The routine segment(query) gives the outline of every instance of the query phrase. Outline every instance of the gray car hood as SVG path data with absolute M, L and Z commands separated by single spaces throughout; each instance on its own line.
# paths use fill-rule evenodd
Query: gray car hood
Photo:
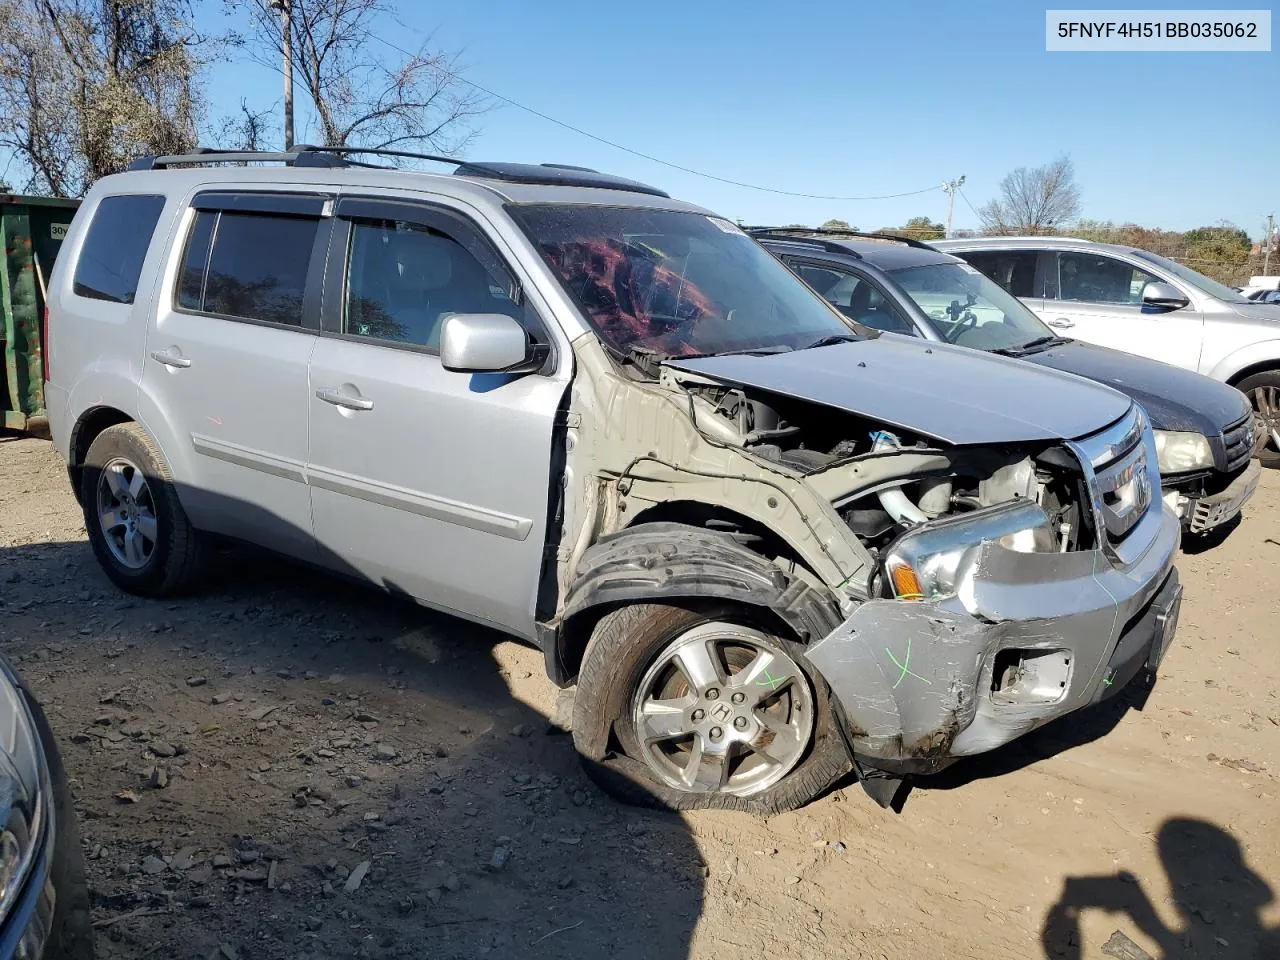
M 858 415 L 951 444 L 960 445 L 1075 439 L 1097 431 L 1126 415 L 1132 401 L 1109 387 L 1073 375 L 969 349 L 886 334 L 873 339 L 777 354 L 757 355 L 737 354 L 686 360 L 672 359 L 666 365 L 727 383 L 801 399 Z
M 1275 322 L 1280 322 L 1280 304 L 1246 303 L 1231 302 L 1227 305 L 1239 315 L 1251 320 L 1265 320 Z

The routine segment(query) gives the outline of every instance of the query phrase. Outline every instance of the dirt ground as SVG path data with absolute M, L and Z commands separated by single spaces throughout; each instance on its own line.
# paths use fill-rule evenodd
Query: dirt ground
M 119 594 L 98 570 L 58 459 L 45 441 L 0 436 L 0 648 L 15 660 L 44 704 L 61 742 L 83 828 L 101 956 L 110 958 L 497 957 L 564 958 L 1099 958 L 1116 930 L 1156 957 L 1277 959 L 1280 943 L 1280 476 L 1269 473 L 1240 526 L 1218 547 L 1179 558 L 1186 591 L 1179 634 L 1151 697 L 1068 719 L 989 757 L 965 763 L 912 791 L 901 814 L 880 809 L 852 784 L 798 812 L 762 821 L 735 814 L 668 815 L 621 807 L 594 789 L 580 770 L 569 739 L 549 723 L 556 699 L 537 652 L 502 637 L 244 549 L 222 553 L 205 590 L 176 602 L 152 603 Z

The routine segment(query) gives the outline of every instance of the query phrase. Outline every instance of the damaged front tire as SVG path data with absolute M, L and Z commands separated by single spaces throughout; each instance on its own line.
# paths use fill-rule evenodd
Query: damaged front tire
M 836 726 L 825 681 L 807 669 L 802 647 L 744 609 L 687 607 L 665 604 L 637 604 L 617 609 L 600 620 L 585 651 L 575 700 L 573 734 L 588 774 L 603 788 L 625 802 L 676 809 L 719 808 L 770 814 L 799 807 L 816 797 L 852 767 Z

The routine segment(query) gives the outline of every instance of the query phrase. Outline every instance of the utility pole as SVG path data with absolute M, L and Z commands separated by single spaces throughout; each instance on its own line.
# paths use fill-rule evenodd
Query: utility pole
M 284 122 L 284 146 L 287 151 L 294 146 L 294 117 L 292 55 L 291 0 L 271 0 L 271 7 L 280 9 L 281 17 L 282 46 L 283 98 Z
M 1270 275 L 1269 265 L 1272 249 L 1276 241 L 1276 230 L 1274 222 L 1274 215 L 1269 215 L 1267 219 L 1267 226 L 1263 244 L 1264 254 L 1264 275 Z
M 964 175 L 958 176 L 958 178 L 944 182 L 943 187 L 948 196 L 948 209 L 945 228 L 945 238 L 950 239 L 952 235 L 952 227 L 954 203 L 954 196 L 966 179 Z

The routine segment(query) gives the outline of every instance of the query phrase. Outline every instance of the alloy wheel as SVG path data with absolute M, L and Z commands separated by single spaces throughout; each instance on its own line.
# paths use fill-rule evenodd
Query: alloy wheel
M 803 759 L 814 729 L 814 699 L 808 679 L 793 659 L 767 634 L 728 622 L 703 623 L 673 639 L 644 674 L 633 699 L 632 720 L 645 763 L 664 784 L 682 791 L 698 793 L 722 792 L 744 797 L 758 794 L 780 781 Z
M 1250 391 L 1250 399 L 1254 410 L 1255 424 L 1255 439 L 1254 456 L 1259 455 L 1269 449 L 1272 453 L 1280 454 L 1280 386 L 1261 385 Z
M 152 491 L 142 471 L 126 458 L 115 458 L 102 469 L 97 486 L 97 512 L 99 524 L 107 546 L 115 560 L 129 569 L 138 570 L 145 566 L 154 552 L 158 534 L 158 524 Z

